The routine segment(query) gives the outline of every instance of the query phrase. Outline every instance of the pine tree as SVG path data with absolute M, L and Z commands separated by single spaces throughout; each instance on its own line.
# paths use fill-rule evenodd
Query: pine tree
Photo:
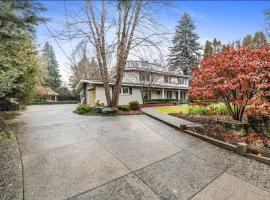
M 212 43 L 211 42 L 207 40 L 205 44 L 204 50 L 203 57 L 206 57 L 213 54 L 213 50 Z
M 259 31 L 260 32 L 256 32 L 253 38 L 252 42 L 253 44 L 253 48 L 258 48 L 266 44 L 267 44 L 267 40 L 265 34 L 263 32 Z
M 245 36 L 242 42 L 242 45 L 245 47 L 252 48 L 253 44 L 253 40 L 252 42 L 253 39 L 251 35 L 250 34 L 246 36 Z
M 176 32 L 174 36 L 172 41 L 173 45 L 170 49 L 169 62 L 171 71 L 172 70 L 176 70 L 177 73 L 191 74 L 192 70 L 192 68 L 197 66 L 198 65 L 199 57 L 200 53 L 199 55 L 200 46 L 198 42 L 199 37 L 195 31 L 196 28 L 190 16 L 186 13 L 185 12 L 182 18 L 178 23 L 176 27 Z
M 213 53 L 216 53 L 221 51 L 222 46 L 221 41 L 220 41 L 215 38 L 214 39 L 212 45 L 213 43 Z
M 0 63 L 0 110 L 6 110 L 18 108 L 18 106 L 28 103 L 31 101 L 34 94 L 34 88 L 36 84 L 39 68 L 39 62 L 36 53 L 36 48 L 34 44 L 33 37 L 35 30 L 35 26 L 45 19 L 40 16 L 40 12 L 44 10 L 44 7 L 39 3 L 26 0 L 25 1 L 11 0 L 2 0 L 0 3 Z
M 59 71 L 59 66 L 53 49 L 51 45 L 47 42 L 46 42 L 42 51 L 42 58 L 47 68 L 48 72 L 48 78 L 44 84 L 54 90 L 60 87 L 61 83 Z
M 0 39 L 1 41 L 6 40 L 14 40 L 23 39 L 25 38 L 21 38 L 21 31 L 27 32 L 31 34 L 35 33 L 35 26 L 39 24 L 41 22 L 46 22 L 46 19 L 40 16 L 40 12 L 46 11 L 45 7 L 40 3 L 39 2 L 35 2 L 28 0 L 21 1 L 15 0 L 4 0 L 0 1 Z

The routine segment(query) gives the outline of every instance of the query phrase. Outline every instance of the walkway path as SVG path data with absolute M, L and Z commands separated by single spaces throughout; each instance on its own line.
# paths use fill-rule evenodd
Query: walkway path
M 197 124 L 183 119 L 171 116 L 167 114 L 163 114 L 155 111 L 155 107 L 145 107 L 147 108 L 142 108 L 142 110 L 145 114 L 155 118 L 169 125 L 175 126 L 176 127 L 180 127 L 180 125 L 183 125 L 187 127 L 191 127 L 200 126 L 200 124 Z
M 188 199 L 220 199 L 227 199 L 263 200 L 269 199 L 270 193 L 270 167 L 252 160 L 241 157 L 233 153 L 209 144 L 170 127 L 161 122 L 144 115 L 134 116 L 101 117 L 89 116 L 82 116 L 71 113 L 75 106 L 67 105 L 52 105 L 48 106 L 30 106 L 21 117 L 22 122 L 20 130 L 17 134 L 22 158 L 24 182 L 24 199 L 29 200 L 57 199 L 98 200 L 154 200 L 169 199 L 173 200 Z

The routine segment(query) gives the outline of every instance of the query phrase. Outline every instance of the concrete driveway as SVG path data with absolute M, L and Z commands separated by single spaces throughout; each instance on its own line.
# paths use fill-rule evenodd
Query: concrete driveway
M 162 123 L 144 115 L 134 116 L 101 117 L 89 116 L 81 116 L 73 113 L 74 105 L 43 105 L 41 106 L 29 106 L 21 116 L 21 125 L 17 136 L 22 156 L 24 183 L 24 199 L 29 200 L 77 199 L 112 200 L 181 199 L 243 199 L 247 200 L 264 199 L 270 199 L 270 167 L 252 160 L 247 159 L 207 143 L 169 127 Z

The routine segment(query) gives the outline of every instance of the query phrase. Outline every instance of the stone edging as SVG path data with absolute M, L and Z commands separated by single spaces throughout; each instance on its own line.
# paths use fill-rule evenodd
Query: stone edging
M 246 150 L 241 144 L 237 145 L 230 144 L 213 138 L 203 135 L 197 133 L 189 130 L 181 130 L 180 125 L 179 127 L 175 126 L 175 125 L 151 115 L 149 113 L 143 112 L 147 115 L 164 123 L 172 127 L 182 131 L 191 135 L 198 138 L 215 145 L 228 150 L 231 151 L 232 151 L 242 156 L 244 156 L 248 158 L 253 159 L 259 162 L 264 163 L 268 165 L 270 165 L 270 158 L 264 157 L 249 153 L 246 153 Z
M 268 165 L 270 165 L 270 158 L 265 157 L 256 155 L 254 154 L 249 153 L 245 153 L 245 157 L 256 160 L 256 161 L 264 163 Z
M 199 134 L 195 132 L 188 130 L 184 130 L 184 132 L 189 134 L 193 136 L 201 139 L 217 146 L 221 147 L 230 151 L 234 151 L 234 153 L 237 149 L 237 146 L 235 145 L 230 144 L 213 138 Z

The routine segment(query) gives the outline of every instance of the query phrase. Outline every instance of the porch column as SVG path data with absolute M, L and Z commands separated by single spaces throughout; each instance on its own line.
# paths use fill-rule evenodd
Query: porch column
M 55 94 L 55 103 L 57 100 L 57 96 Z
M 178 90 L 178 100 L 180 100 L 180 91 L 182 90 Z
M 162 90 L 162 99 L 166 98 L 165 97 L 165 92 L 163 88 Z

